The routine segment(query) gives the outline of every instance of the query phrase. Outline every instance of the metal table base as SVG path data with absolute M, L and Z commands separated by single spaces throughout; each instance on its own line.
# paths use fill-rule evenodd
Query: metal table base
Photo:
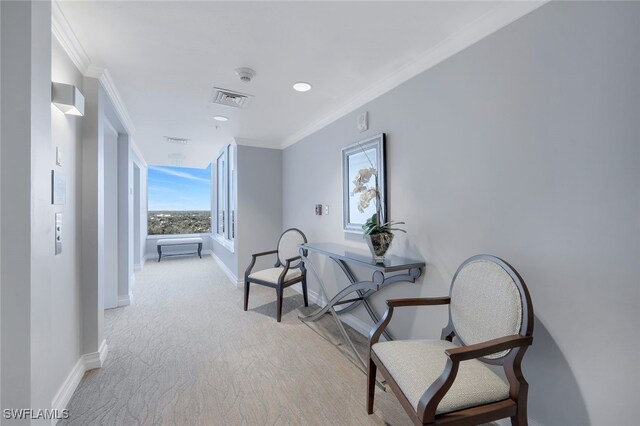
M 311 322 L 319 320 L 328 312 L 334 319 L 340 332 L 353 355 L 354 363 L 361 371 L 367 373 L 367 364 L 357 351 L 353 342 L 346 331 L 339 316 L 352 311 L 362 304 L 374 324 L 379 321 L 379 317 L 369 302 L 369 298 L 379 290 L 395 283 L 402 282 L 414 283 L 421 274 L 424 262 L 398 258 L 394 258 L 384 264 L 376 264 L 367 253 L 354 251 L 353 249 L 335 244 L 327 243 L 312 244 L 308 243 L 300 245 L 300 255 L 306 269 L 311 271 L 318 283 L 323 300 L 329 300 L 325 305 L 309 315 L 298 317 L 304 322 Z M 347 278 L 350 284 L 329 299 L 324 283 L 314 264 L 308 258 L 309 251 L 325 255 L 337 264 Z M 358 280 L 356 276 L 349 265 L 351 263 L 366 267 L 374 270 L 370 280 Z M 388 340 L 392 340 L 392 336 L 386 331 L 383 336 Z M 351 299 L 346 297 L 351 295 Z

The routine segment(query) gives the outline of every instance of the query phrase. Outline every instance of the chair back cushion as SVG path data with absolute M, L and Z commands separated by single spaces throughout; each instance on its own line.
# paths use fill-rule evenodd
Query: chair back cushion
M 286 264 L 286 260 L 295 257 L 299 256 L 299 245 L 307 242 L 306 236 L 299 230 L 295 228 L 290 228 L 283 232 L 278 243 L 277 254 L 279 262 L 284 266 Z M 301 261 L 291 262 L 291 267 L 297 267 Z
M 515 282 L 519 279 L 517 274 L 509 265 L 497 258 L 486 255 L 479 255 L 469 259 L 462 264 L 454 276 L 451 291 L 450 314 L 455 333 L 464 345 L 470 345 L 509 335 L 520 334 L 523 320 L 523 305 L 526 301 L 520 283 Z M 508 354 L 508 350 L 485 357 L 492 359 L 500 358 Z

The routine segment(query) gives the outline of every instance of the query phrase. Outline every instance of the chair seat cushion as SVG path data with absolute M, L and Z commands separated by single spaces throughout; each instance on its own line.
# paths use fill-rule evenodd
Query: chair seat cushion
M 251 280 L 252 279 L 264 281 L 271 283 L 276 284 L 278 283 L 278 279 L 284 268 L 282 267 L 276 267 L 263 270 L 252 273 L 248 278 Z M 285 277 L 285 283 L 301 276 L 301 272 L 300 269 L 289 269 Z
M 167 245 L 171 245 L 194 244 L 198 244 L 203 243 L 203 239 L 199 237 L 190 237 L 188 238 L 182 238 L 160 239 L 155 243 L 159 246 Z
M 416 411 L 420 399 L 429 386 L 441 375 L 448 358 L 444 352 L 446 349 L 459 347 L 453 343 L 443 340 L 402 340 L 398 341 L 381 342 L 373 345 L 372 349 L 396 382 L 413 407 Z M 475 359 L 461 362 L 455 381 L 438 406 L 435 414 L 441 414 L 502 400 L 509 398 L 509 386 L 500 377 L 481 362 Z

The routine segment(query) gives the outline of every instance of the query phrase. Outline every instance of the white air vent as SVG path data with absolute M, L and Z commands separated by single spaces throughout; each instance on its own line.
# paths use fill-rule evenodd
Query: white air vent
M 192 139 L 180 138 L 173 137 L 167 136 L 165 136 L 165 139 L 167 143 L 177 144 L 184 145 L 188 144 L 191 140 Z
M 247 108 L 246 107 L 253 96 L 215 87 L 214 86 L 212 96 L 212 103 L 217 104 L 228 106 L 241 109 Z

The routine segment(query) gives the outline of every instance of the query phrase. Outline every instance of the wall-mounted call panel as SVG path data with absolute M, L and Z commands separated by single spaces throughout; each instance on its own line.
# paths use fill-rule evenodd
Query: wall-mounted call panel
M 62 250 L 62 213 L 56 213 L 55 216 L 55 233 L 54 231 L 55 239 L 55 255 L 61 254 Z

